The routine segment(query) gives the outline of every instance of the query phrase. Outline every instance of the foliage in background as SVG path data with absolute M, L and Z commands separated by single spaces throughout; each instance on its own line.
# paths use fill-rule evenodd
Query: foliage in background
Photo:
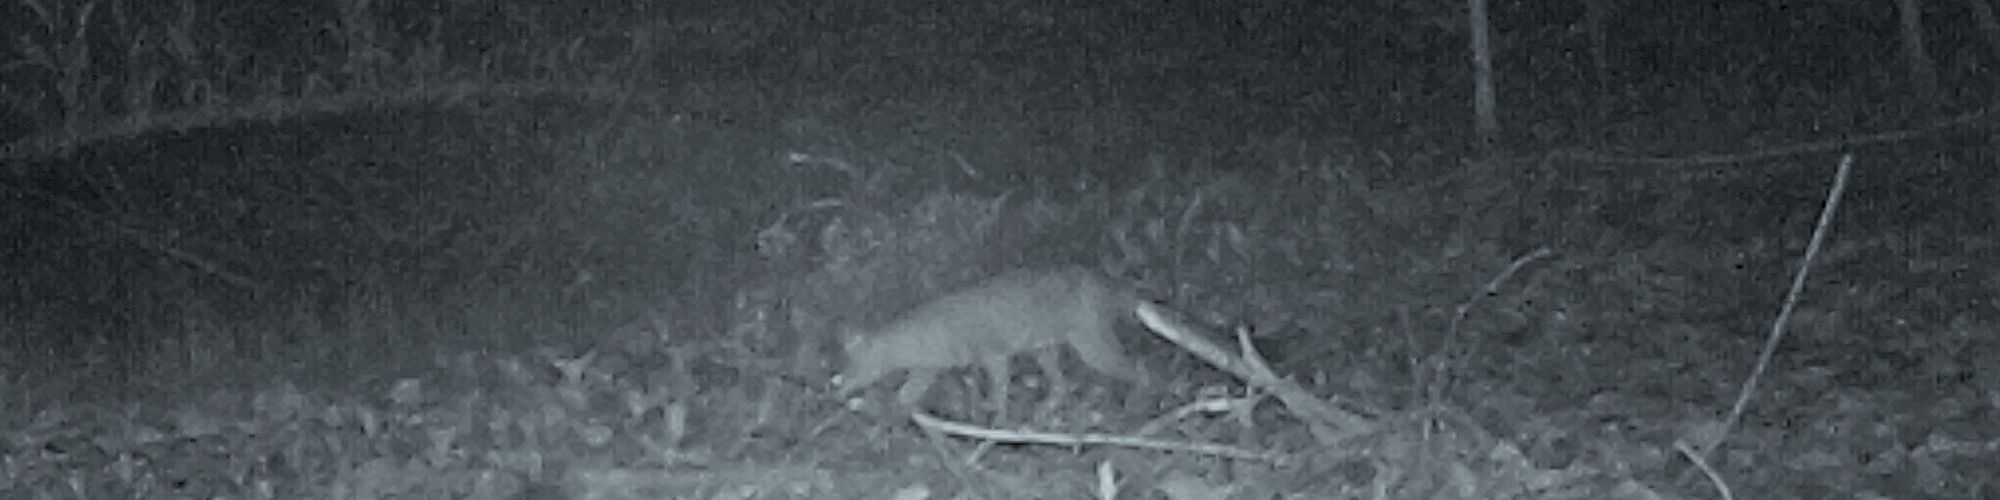
M 817 347 L 838 324 L 866 323 L 1002 266 L 1075 261 L 1107 269 L 1215 326 L 1249 323 L 1279 368 L 1323 389 L 1391 409 L 1412 408 L 1413 362 L 1436 349 L 1453 305 L 1524 249 L 1549 244 L 1564 253 L 1471 313 L 1469 385 L 1455 402 L 1493 423 L 1476 442 L 1519 444 L 1545 469 L 1610 464 L 1605 481 L 1661 473 L 1658 451 L 1600 424 L 1660 427 L 1680 421 L 1643 404 L 1706 402 L 1733 375 L 1723 354 L 1796 240 L 1789 231 L 1818 188 L 1800 180 L 1807 165 L 1692 173 L 1614 171 L 1563 165 L 1466 165 L 1459 160 L 1461 81 L 1449 12 L 1413 2 L 1200 3 L 999 1 L 943 8 L 934 3 L 646 2 L 554 6 L 507 2 L 391 3 L 345 0 L 254 7 L 201 0 L 175 2 L 18 0 L 0 6 L 0 27 L 16 50 L 0 57 L 0 159 L 8 162 L 0 214 L 17 237 L 0 260 L 19 280 L 0 293 L 6 348 L 0 407 L 38 409 L 0 414 L 13 482 L 0 495 L 137 496 L 532 496 L 546 489 L 712 497 L 731 480 L 616 472 L 788 460 L 799 467 L 748 479 L 826 490 L 826 471 L 871 462 L 791 442 L 837 411 L 820 390 L 831 359 Z M 1889 36 L 1862 29 L 1757 31 L 1775 38 L 1720 51 L 1743 20 L 1616 40 L 1617 68 L 1562 57 L 1590 47 L 1560 22 L 1561 2 L 1516 6 L 1524 25 L 1504 55 L 1521 151 L 1568 143 L 1652 151 L 1723 149 L 1912 118 L 1880 98 L 1897 87 L 1871 48 Z M 1943 155 L 1862 174 L 1855 239 L 1828 266 L 1861 283 L 1830 291 L 1804 339 L 1867 359 L 1813 359 L 1814 366 L 1856 367 L 1849 378 L 1985 376 L 1993 278 L 1962 255 L 1990 254 L 1991 198 L 1979 196 L 1991 145 L 1973 145 L 1965 158 Z M 1911 439 L 1827 433 L 1835 449 L 1769 438 L 1804 468 L 1851 467 L 1860 450 L 1913 450 Z M 1921 340 L 1874 343 L 1841 332 L 1897 331 L 1931 324 L 1952 356 L 1925 357 Z M 1812 420 L 1827 430 L 1883 423 L 1866 412 L 1831 409 Z M 1949 232 L 1895 231 L 1916 213 L 1947 213 Z M 1830 398 L 1873 409 L 1911 406 L 1858 388 Z M 1941 429 L 1970 411 L 1948 408 L 1898 421 Z M 1800 19 L 1860 23 L 1818 3 Z M 1831 390 L 1818 367 L 1790 383 Z M 1892 285 L 1902 276 L 1925 276 L 1943 286 Z M 109 413 L 90 400 L 142 401 Z M 1990 80 L 1968 68 L 1947 79 Z M 1551 411 L 1536 402 L 1590 402 Z M 1912 322 L 1879 311 L 1918 310 Z M 1881 458 L 1951 464 L 1931 456 Z

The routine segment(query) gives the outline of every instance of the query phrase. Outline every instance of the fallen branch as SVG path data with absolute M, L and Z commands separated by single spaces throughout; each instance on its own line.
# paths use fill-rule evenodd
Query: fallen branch
M 1175 318 L 1167 309 L 1147 301 L 1136 309 L 1142 323 L 1159 336 L 1179 346 L 1219 369 L 1266 390 L 1275 396 L 1303 421 L 1322 444 L 1333 444 L 1373 431 L 1375 424 L 1361 415 L 1344 410 L 1325 400 L 1317 398 L 1289 379 L 1277 376 L 1261 359 L 1250 345 L 1246 335 L 1239 331 L 1239 344 L 1245 351 L 1245 358 L 1232 355 L 1194 332 L 1195 328 Z

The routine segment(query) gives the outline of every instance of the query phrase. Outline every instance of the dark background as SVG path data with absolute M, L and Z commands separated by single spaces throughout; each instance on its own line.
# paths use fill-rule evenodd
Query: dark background
M 642 324 L 668 324 L 695 345 L 744 338 L 745 324 L 782 332 L 743 341 L 745 353 L 696 355 L 737 375 L 721 385 L 778 377 L 817 398 L 819 320 L 852 320 L 874 295 L 920 295 L 932 274 L 949 283 L 1009 262 L 1126 260 L 1125 279 L 1221 323 L 1258 323 L 1281 365 L 1305 376 L 1335 363 L 1382 380 L 1324 384 L 1323 390 L 1378 395 L 1377 405 L 1407 409 L 1404 385 L 1425 383 L 1406 361 L 1444 342 L 1407 332 L 1443 332 L 1454 307 L 1518 255 L 1545 246 L 1559 253 L 1480 305 L 1478 353 L 1463 376 L 1527 394 L 1544 407 L 1465 397 L 1466 412 L 1497 423 L 1603 394 L 1619 380 L 1701 375 L 1623 391 L 1689 413 L 1725 406 L 1778 305 L 1819 211 L 1838 152 L 1855 152 L 1857 168 L 1829 251 L 1808 290 L 1798 358 L 1838 375 L 1791 382 L 1858 381 L 1885 411 L 1899 398 L 1963 397 L 1937 384 L 1995 380 L 1982 354 L 1992 347 L 1999 184 L 1989 116 L 2000 49 L 1961 1 L 1924 3 L 1924 35 L 1937 70 L 1937 92 L 1921 93 L 1904 69 L 1893 3 L 1845 1 L 1600 2 L 1538 1 L 1493 4 L 1501 140 L 1493 153 L 1472 147 L 1471 74 L 1463 4 L 1401 1 L 347 2 L 188 2 L 10 2 L 0 6 L 0 160 L 0 314 L 11 411 L 102 401 L 197 399 L 226 389 L 262 395 L 273 379 L 332 394 L 368 394 L 461 353 L 581 352 Z M 920 237 L 958 200 L 993 200 L 1031 236 L 953 246 Z M 1911 135 L 1731 162 L 1674 161 L 1899 132 Z M 862 282 L 834 272 L 852 259 L 916 264 Z M 1920 420 L 1927 429 L 1991 414 L 1979 409 Z M 1610 367 L 1666 358 L 1664 372 L 1627 373 Z M 1641 478 L 1686 466 L 1664 458 Z M 1132 246 L 1106 234 L 1155 235 Z M 636 367 L 668 357 L 635 353 Z

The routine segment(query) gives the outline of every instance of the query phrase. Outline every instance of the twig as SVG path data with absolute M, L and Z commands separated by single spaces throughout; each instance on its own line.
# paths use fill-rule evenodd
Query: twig
M 1089 433 L 1068 434 L 1025 430 L 1013 430 L 997 429 L 941 419 L 922 412 L 915 412 L 910 415 L 913 421 L 926 430 L 996 442 L 1024 444 L 1043 444 L 1067 446 L 1092 445 L 1109 445 L 1145 449 L 1180 451 L 1238 459 L 1275 463 L 1283 463 L 1285 457 L 1279 454 L 1214 444 L 1152 439 L 1129 436 Z
M 1772 323 L 1770 332 L 1751 374 L 1746 379 L 1728 415 L 1710 442 L 1699 451 L 1704 459 L 1722 444 L 1733 427 L 1740 421 L 1762 375 L 1766 372 L 1775 352 L 1786 331 L 1785 324 L 1794 311 L 1798 298 L 1804 287 L 1812 265 L 1818 254 L 1847 184 L 1852 164 L 1852 154 L 1843 155 L 1816 227 L 1778 316 Z
M 1456 337 L 1462 321 L 1481 298 L 1498 294 L 1500 286 L 1508 279 L 1528 264 L 1534 261 L 1551 256 L 1553 252 L 1547 247 L 1542 247 L 1511 262 L 1508 267 L 1494 277 L 1479 290 L 1457 307 L 1447 333 L 1451 337 Z
M 1723 500 L 1733 500 L 1733 492 L 1717 471 L 1713 469 L 1701 455 L 1703 455 L 1690 448 L 1684 440 L 1677 439 L 1673 444 L 1674 448 L 1688 458 L 1699 470 L 1705 474 L 1712 484 L 1718 491 Z
M 220 279 L 224 282 L 260 295 L 271 291 L 270 286 L 249 277 L 229 270 L 211 259 L 171 246 L 145 231 L 126 226 L 109 217 L 93 211 L 70 199 L 36 189 L 20 187 L 0 182 L 1 187 L 60 206 L 88 220 L 110 229 L 120 237 L 141 247 L 163 255 Z
M 1201 399 L 1183 405 L 1140 426 L 1133 434 L 1139 436 L 1148 436 L 1156 434 L 1165 429 L 1167 425 L 1186 419 L 1193 415 L 1203 413 L 1234 413 L 1246 406 L 1253 407 L 1263 399 L 1262 394 L 1245 397 L 1224 397 Z
M 1432 379 L 1425 394 L 1427 407 L 1435 407 L 1441 400 L 1445 386 L 1452 384 L 1453 380 L 1450 376 L 1450 361 L 1462 357 L 1456 355 L 1455 350 L 1461 337 L 1460 329 L 1463 321 L 1481 298 L 1498 295 L 1500 286 L 1528 264 L 1553 255 L 1553 251 L 1546 247 L 1542 247 L 1516 259 L 1458 306 L 1455 310 L 1444 338 L 1437 350 L 1431 374 Z

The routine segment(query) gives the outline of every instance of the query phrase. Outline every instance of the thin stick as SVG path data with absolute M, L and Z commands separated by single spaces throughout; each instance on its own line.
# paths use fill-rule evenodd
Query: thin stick
M 921 412 L 913 412 L 910 418 L 925 430 L 980 439 L 994 442 L 1040 444 L 1071 446 L 1098 444 L 1157 450 L 1180 451 L 1231 458 L 1276 463 L 1283 463 L 1283 455 L 1215 444 L 1151 439 L 1128 436 L 1090 433 L 1069 434 L 1022 430 L 997 429 L 941 419 Z
M 1822 140 L 1737 153 L 1722 153 L 1700 154 L 1682 157 L 1631 157 L 1584 151 L 1565 151 L 1553 153 L 1551 158 L 1598 166 L 1628 166 L 1674 168 L 1687 168 L 1748 163 L 1788 157 L 1816 154 L 1897 142 L 1912 139 L 1935 131 L 1968 125 L 2000 115 L 2000 108 L 1989 108 L 1955 116 L 1932 124 L 1916 128 Z
M 1785 325 L 1795 309 L 1796 304 L 1808 277 L 1811 267 L 1818 254 L 1845 188 L 1851 171 L 1852 153 L 1843 156 L 1815 230 L 1778 316 L 1772 323 L 1770 333 L 1753 370 L 1744 383 L 1729 414 L 1710 442 L 1700 450 L 1701 457 L 1705 459 L 1724 441 L 1731 430 L 1740 420 L 1759 381 L 1771 362 L 1775 351 L 1786 332 Z
M 110 229 L 119 237 L 140 247 L 160 254 L 215 277 L 228 284 L 259 294 L 268 293 L 272 287 L 250 277 L 231 271 L 215 260 L 176 247 L 146 231 L 127 226 L 107 215 L 96 212 L 71 199 L 38 189 L 15 186 L 5 183 L 0 183 L 1 188 L 39 199 L 57 205 L 78 215 L 89 221 Z
M 1262 395 L 1247 397 L 1221 397 L 1197 400 L 1181 406 L 1140 426 L 1133 434 L 1137 436 L 1149 436 L 1161 433 L 1167 426 L 1199 414 L 1216 414 L 1237 412 L 1243 406 L 1254 406 L 1263 399 Z
M 1455 313 L 1448 330 L 1448 335 L 1456 336 L 1462 321 L 1481 298 L 1498 294 L 1500 286 L 1508 279 L 1529 263 L 1553 255 L 1552 251 L 1546 247 L 1542 247 L 1513 261 L 1510 265 L 1492 279 L 1483 287 L 1456 308 Z
M 1463 359 L 1456 353 L 1461 335 L 1460 331 L 1463 321 L 1479 300 L 1485 297 L 1498 295 L 1500 286 L 1528 264 L 1553 255 L 1553 251 L 1546 247 L 1542 247 L 1516 259 L 1471 296 L 1457 307 L 1451 320 L 1445 337 L 1436 351 L 1436 360 L 1432 364 L 1431 382 L 1426 393 L 1426 406 L 1433 407 L 1442 401 L 1442 397 L 1447 385 L 1455 384 L 1455 380 L 1451 375 L 1453 359 Z

